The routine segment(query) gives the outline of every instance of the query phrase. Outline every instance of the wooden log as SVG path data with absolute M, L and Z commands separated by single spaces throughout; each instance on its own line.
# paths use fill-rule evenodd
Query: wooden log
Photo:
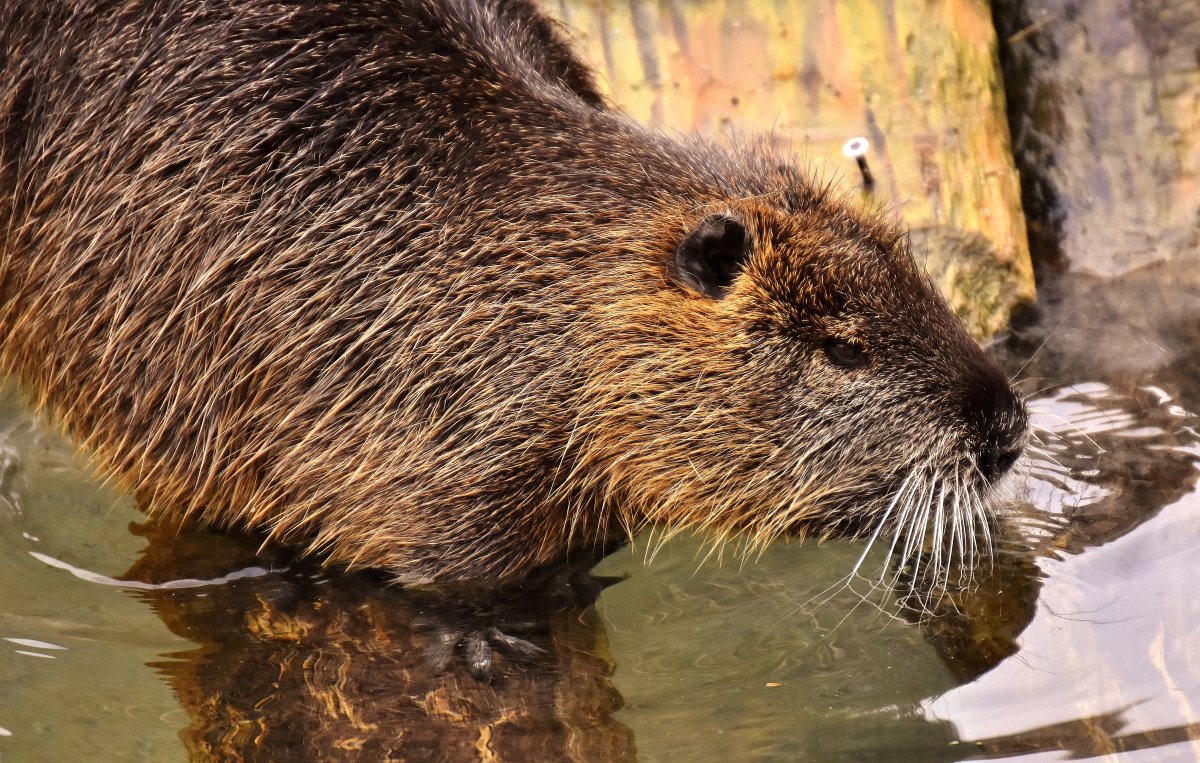
M 1021 168 L 1035 252 L 1039 260 L 1105 276 L 1117 275 L 1156 262 L 1200 255 L 1200 4 L 1193 0 L 1163 0 L 1153 3 L 1112 0 L 996 0 L 997 21 L 1005 37 L 1005 63 L 1017 160 Z
M 614 104 L 635 118 L 656 127 L 726 136 L 766 133 L 790 147 L 816 174 L 852 189 L 863 186 L 857 166 L 841 152 L 846 140 L 861 135 L 872 142 L 867 158 L 877 185 L 864 201 L 889 208 L 913 230 L 914 247 L 974 333 L 985 337 L 1005 327 L 1013 307 L 1035 296 L 1016 173 L 1012 162 L 990 10 L 984 0 L 893 0 L 759 0 L 545 0 L 572 31 L 585 55 L 597 68 Z

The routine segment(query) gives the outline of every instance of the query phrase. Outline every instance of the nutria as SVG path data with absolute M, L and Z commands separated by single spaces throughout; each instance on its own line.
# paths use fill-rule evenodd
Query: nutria
M 112 473 L 120 475 L 151 512 L 173 512 L 217 526 L 254 528 L 345 564 L 386 568 L 401 582 L 506 577 L 656 522 L 766 542 L 779 535 L 894 532 L 904 555 L 920 554 L 927 534 L 968 555 L 985 526 L 994 485 L 1020 453 L 1027 425 L 1023 404 L 917 267 L 898 228 L 811 181 L 766 143 L 729 146 L 651 133 L 610 109 L 556 27 L 530 3 L 501 0 L 335 0 L 324 3 L 6 0 L 0 14 L 0 362 Z

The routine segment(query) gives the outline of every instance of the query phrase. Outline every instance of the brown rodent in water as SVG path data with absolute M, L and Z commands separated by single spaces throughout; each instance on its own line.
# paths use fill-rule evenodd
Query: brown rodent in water
M 155 512 L 176 512 L 217 525 L 250 527 L 350 564 L 386 567 L 402 582 L 514 576 L 566 553 L 655 523 L 741 534 L 761 544 L 781 534 L 897 532 L 902 553 L 918 554 L 927 529 L 967 553 L 985 527 L 993 485 L 1019 455 L 1027 429 L 1023 403 L 947 308 L 891 223 L 855 209 L 809 181 L 767 145 L 725 147 L 651 133 L 609 109 L 557 30 L 531 3 L 496 0 L 347 0 L 308 4 L 229 0 L 195 4 L 162 0 L 7 0 L 0 13 L 0 361 Z

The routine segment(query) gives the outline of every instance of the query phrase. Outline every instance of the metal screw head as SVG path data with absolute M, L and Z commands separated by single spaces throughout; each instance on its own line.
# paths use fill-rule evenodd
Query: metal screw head
M 861 136 L 852 138 L 844 143 L 842 150 L 845 157 L 852 159 L 857 159 L 866 155 L 870 148 L 870 144 L 867 138 Z

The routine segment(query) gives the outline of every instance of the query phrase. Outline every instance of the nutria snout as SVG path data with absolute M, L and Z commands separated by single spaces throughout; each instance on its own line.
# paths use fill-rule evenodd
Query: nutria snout
M 961 403 L 961 415 L 968 425 L 969 441 L 974 444 L 975 455 L 974 466 L 987 482 L 992 483 L 1004 476 L 1016 463 L 1025 447 L 1028 430 L 1028 418 L 1023 399 L 1014 391 L 1006 378 L 991 361 L 967 370 L 962 376 L 961 382 L 964 392 Z
M 968 554 L 987 527 L 995 484 L 1020 454 L 1027 421 L 1021 401 L 938 295 L 894 225 L 811 182 L 767 144 L 725 145 L 653 134 L 611 110 L 556 28 L 528 2 L 513 0 L 343 0 L 295 7 L 258 0 L 214 0 L 192 9 L 142 0 L 120 0 L 101 9 L 41 0 L 9 0 L 0 17 L 0 362 L 154 512 L 174 512 L 217 525 L 255 528 L 350 564 L 384 567 L 406 582 L 520 575 L 534 566 L 654 523 L 746 534 L 758 544 L 789 533 L 894 532 L 901 553 L 918 553 L 928 532 Z

